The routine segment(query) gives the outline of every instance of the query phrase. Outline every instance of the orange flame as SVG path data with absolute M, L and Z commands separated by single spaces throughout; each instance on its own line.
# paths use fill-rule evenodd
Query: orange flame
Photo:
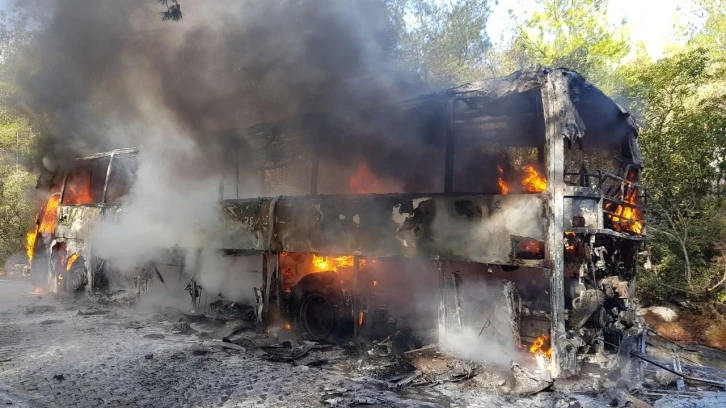
M 504 172 L 502 167 L 501 166 L 497 166 L 499 176 L 498 179 L 498 184 L 502 195 L 505 195 L 509 193 L 509 188 L 505 181 L 504 180 Z
M 641 235 L 643 227 L 642 216 L 642 211 L 633 207 L 622 205 L 618 205 L 613 212 L 615 215 L 609 214 L 609 217 L 613 224 L 613 229 L 617 231 L 626 231 Z M 631 186 L 628 192 L 624 193 L 623 201 L 629 204 L 637 205 L 639 196 L 637 187 Z M 632 171 L 627 174 L 628 181 L 634 182 L 637 176 L 636 172 Z M 611 211 L 614 203 L 608 201 L 605 205 L 605 209 Z
M 34 252 L 35 244 L 37 238 L 38 230 L 38 226 L 37 224 L 27 233 L 26 238 L 25 248 L 28 259 L 29 264 L 32 265 L 32 261 Z M 37 221 L 39 214 L 35 217 L 36 221 Z
M 635 233 L 639 235 L 642 233 L 643 225 L 642 221 L 638 220 L 641 218 L 641 211 L 633 207 L 622 205 L 618 205 L 616 209 L 612 212 L 616 215 L 610 215 L 610 218 L 613 223 L 613 229 L 617 231 L 627 231 Z M 633 189 L 632 192 L 624 197 L 624 202 L 631 204 L 636 204 L 638 195 L 637 190 Z M 606 209 L 611 208 L 613 204 L 608 202 L 606 205 Z
M 552 355 L 552 350 L 548 343 L 549 343 L 549 335 L 544 335 L 537 338 L 533 344 L 529 348 L 529 352 L 533 354 L 541 354 L 550 359 Z M 545 349 L 546 344 L 548 347 Z
M 354 256 L 348 256 L 334 257 L 313 255 L 312 267 L 315 272 L 331 271 L 335 271 L 337 272 L 339 268 L 348 267 L 353 267 L 354 263 Z M 363 264 L 363 261 L 360 263 Z
M 67 271 L 70 270 L 73 265 L 73 264 L 79 256 L 77 253 L 75 253 L 69 257 L 67 261 L 66 268 Z
M 362 326 L 364 321 L 364 316 L 363 312 L 359 312 L 358 319 L 358 326 Z
M 87 204 L 93 203 L 95 201 L 91 193 L 91 181 L 90 174 L 84 170 L 69 176 L 65 187 L 63 203 L 68 205 Z
M 388 179 L 379 180 L 377 176 L 370 169 L 366 162 L 362 162 L 358 164 L 356 172 L 349 180 L 349 192 L 355 194 L 377 194 L 394 192 L 400 190 L 396 183 Z
M 31 266 L 34 255 L 34 249 L 38 234 L 53 234 L 55 227 L 60 196 L 57 193 L 48 197 L 47 203 L 40 220 L 40 224 L 31 229 L 26 236 L 26 245 L 25 243 L 26 253 L 28 256 L 29 263 Z
M 45 293 L 44 289 L 40 287 L 36 287 L 32 292 L 32 294 L 41 295 Z
M 525 192 L 535 193 L 544 192 L 547 187 L 547 179 L 538 173 L 534 166 L 528 165 L 523 168 L 524 174 L 524 179 L 521 181 Z
M 379 188 L 379 182 L 375 174 L 373 173 L 365 162 L 361 162 L 358 166 L 356 173 L 349 179 L 349 191 L 358 194 L 368 194 L 377 192 Z
M 287 321 L 284 325 L 284 328 L 287 330 L 291 330 L 291 324 L 288 322 Z
M 544 241 L 528 240 L 522 240 L 517 243 L 517 252 L 520 253 L 522 252 L 534 255 L 540 255 L 544 254 Z
M 57 213 L 60 197 L 59 195 L 53 195 L 49 197 L 39 228 L 39 232 L 43 234 L 49 234 L 54 232 L 56 223 Z

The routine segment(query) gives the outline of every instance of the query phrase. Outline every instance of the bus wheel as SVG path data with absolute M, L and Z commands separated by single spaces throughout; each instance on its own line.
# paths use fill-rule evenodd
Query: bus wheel
M 308 275 L 299 281 L 293 290 L 291 311 L 298 331 L 306 338 L 313 340 L 333 339 L 342 335 L 351 321 L 351 308 L 346 305 L 341 286 L 336 273 L 321 272 Z
M 88 282 L 87 273 L 84 260 L 82 257 L 78 257 L 72 264 L 65 273 L 65 278 L 66 290 L 70 292 L 78 292 L 85 288 Z

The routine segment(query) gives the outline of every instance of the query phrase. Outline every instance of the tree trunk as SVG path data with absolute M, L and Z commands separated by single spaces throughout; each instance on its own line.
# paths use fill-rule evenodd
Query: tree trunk
M 692 279 L 692 274 L 689 255 L 686 247 L 685 242 L 679 239 L 678 241 L 682 249 L 684 257 L 685 265 L 686 281 L 689 289 L 693 289 L 691 281 Z

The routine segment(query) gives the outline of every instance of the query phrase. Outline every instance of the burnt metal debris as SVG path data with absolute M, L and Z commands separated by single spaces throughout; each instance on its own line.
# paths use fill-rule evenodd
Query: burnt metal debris
M 239 142 L 220 182 L 220 256 L 260 256 L 262 260 L 256 317 L 272 325 L 301 330 L 307 337 L 387 338 L 407 326 L 403 311 L 390 306 L 403 291 L 391 296 L 396 286 L 388 280 L 427 279 L 421 296 L 436 304 L 422 319 L 441 345 L 473 326 L 478 348 L 502 336 L 516 351 L 537 357 L 552 378 L 577 375 L 583 362 L 613 368 L 621 341 L 642 338 L 643 325 L 635 315 L 633 297 L 638 253 L 646 237 L 647 190 L 638 182 L 643 163 L 637 141 L 638 129 L 632 116 L 575 71 L 536 66 L 500 77 L 410 99 L 367 114 L 366 119 L 332 118 L 319 114 L 256 125 L 235 136 Z M 32 268 L 33 279 L 54 291 L 102 288 L 114 272 L 113 265 L 94 256 L 88 237 L 101 218 L 119 216 L 121 198 L 133 182 L 139 149 L 123 149 L 78 159 L 68 171 L 40 180 L 58 207 L 44 206 L 54 224 L 47 229 L 40 212 Z M 335 182 L 336 177 L 350 173 L 351 179 L 381 170 L 383 161 L 390 164 L 383 176 L 390 178 L 401 172 L 401 185 L 384 191 L 356 190 L 357 183 Z M 191 278 L 188 289 L 197 309 L 204 289 L 197 282 L 201 249 L 185 248 L 196 255 L 197 265 L 181 271 Z M 371 150 L 370 141 L 414 146 L 395 157 Z M 257 197 L 243 197 L 242 184 L 258 179 L 262 193 Z M 499 295 L 504 279 L 504 293 L 495 304 L 479 287 L 495 287 Z M 143 277 L 165 281 L 156 264 L 150 264 Z M 95 180 L 87 194 L 78 195 L 78 180 Z M 507 325 L 487 333 L 493 315 Z M 376 132 L 386 136 L 373 139 L 362 136 Z M 348 164 L 360 161 L 357 174 Z

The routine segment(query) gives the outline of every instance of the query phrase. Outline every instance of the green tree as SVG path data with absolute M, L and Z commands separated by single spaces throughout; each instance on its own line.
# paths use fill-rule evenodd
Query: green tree
M 29 121 L 12 108 L 12 101 L 16 91 L 14 84 L 15 64 L 19 50 L 31 37 L 31 32 L 26 28 L 31 16 L 16 10 L 0 13 L 0 193 L 0 266 L 4 265 L 9 256 L 23 253 L 25 235 L 33 223 L 34 203 L 31 193 L 37 177 L 31 169 L 37 151 L 36 146 L 37 138 Z
M 510 16 L 518 23 L 510 53 L 520 68 L 536 62 L 551 66 L 566 67 L 577 71 L 602 87 L 609 81 L 612 70 L 629 52 L 630 48 L 624 30 L 625 26 L 624 22 L 618 26 L 611 26 L 608 22 L 606 0 L 537 0 L 538 9 L 523 21 L 519 21 L 510 9 Z
M 491 10 L 489 0 L 459 0 L 446 3 L 435 0 L 390 0 L 389 9 L 396 30 L 400 57 L 413 67 L 426 82 L 436 82 L 449 85 L 480 79 L 485 54 L 492 45 L 486 33 L 486 26 Z
M 703 91 L 724 74 L 705 48 L 695 48 L 652 63 L 644 58 L 618 70 L 625 85 L 623 92 L 641 123 L 641 144 L 646 162 L 644 181 L 649 187 L 648 204 L 649 208 L 648 227 L 649 235 L 653 237 L 652 250 L 656 263 L 654 271 L 645 277 L 647 292 L 670 296 L 675 291 L 698 297 L 712 295 L 721 288 L 711 264 L 718 251 L 716 247 L 718 242 L 726 240 L 725 218 L 721 215 L 724 192 L 724 153 L 726 149 L 726 113 L 723 109 L 725 99 Z

